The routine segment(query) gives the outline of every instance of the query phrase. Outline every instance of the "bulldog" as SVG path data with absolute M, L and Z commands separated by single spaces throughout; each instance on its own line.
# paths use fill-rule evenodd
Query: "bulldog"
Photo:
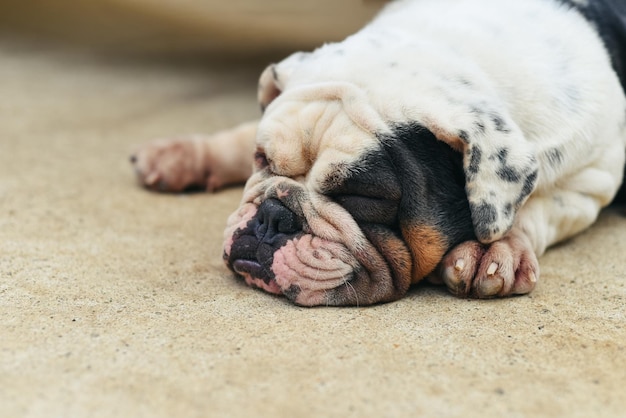
M 298 305 L 364 305 L 400 299 L 412 285 L 425 279 L 445 285 L 454 296 L 488 298 L 531 293 L 540 274 L 537 257 L 553 244 L 579 233 L 593 223 L 602 207 L 610 203 L 619 190 L 624 173 L 626 142 L 626 3 L 619 0 L 402 0 L 389 3 L 369 25 L 341 42 L 326 44 L 313 52 L 298 52 L 267 68 L 260 77 L 258 97 L 263 113 L 261 119 L 215 135 L 166 139 L 144 145 L 131 158 L 141 184 L 153 190 L 179 192 L 195 186 L 211 191 L 247 180 L 240 207 L 227 221 L 223 254 L 226 265 L 251 286 L 285 296 Z

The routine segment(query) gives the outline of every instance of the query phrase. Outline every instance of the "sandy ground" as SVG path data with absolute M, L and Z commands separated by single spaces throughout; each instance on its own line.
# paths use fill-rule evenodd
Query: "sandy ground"
M 0 417 L 289 417 L 318 416 L 353 417 L 447 416 L 514 417 L 518 416 L 623 417 L 626 413 L 626 217 L 616 209 L 605 211 L 592 229 L 542 256 L 542 278 L 531 296 L 485 301 L 456 299 L 439 287 L 417 286 L 400 302 L 365 308 L 298 308 L 279 298 L 247 288 L 227 271 L 221 260 L 222 232 L 226 217 L 239 203 L 241 188 L 233 188 L 216 194 L 157 195 L 136 186 L 127 158 L 134 145 L 150 138 L 190 132 L 210 132 L 259 116 L 255 96 L 256 77 L 263 64 L 218 66 L 214 63 L 124 59 L 56 51 L 42 45 L 3 41 L 0 46 Z

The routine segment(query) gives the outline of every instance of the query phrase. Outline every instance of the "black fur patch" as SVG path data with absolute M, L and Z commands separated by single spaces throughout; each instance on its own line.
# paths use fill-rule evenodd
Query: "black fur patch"
M 366 154 L 354 164 L 337 166 L 333 169 L 334 174 L 327 178 L 321 188 L 324 193 L 346 209 L 357 222 L 384 224 L 390 226 L 397 222 L 398 203 L 401 196 L 401 188 L 396 175 L 387 155 L 379 151 L 375 151 Z
M 392 136 L 382 136 L 383 151 L 388 155 L 401 186 L 402 194 L 398 215 L 401 222 L 417 222 L 434 226 L 443 234 L 451 246 L 475 238 L 465 187 L 465 179 L 462 154 L 453 150 L 449 145 L 436 139 L 433 133 L 417 123 L 395 126 Z
M 477 145 L 475 145 L 469 149 L 470 157 L 470 161 L 469 166 L 467 171 L 470 176 L 477 174 L 479 171 L 482 158 L 482 149 Z
M 483 133 L 486 131 L 486 127 L 484 123 L 481 121 L 477 121 L 475 124 L 478 132 Z
M 533 172 L 526 176 L 522 190 L 518 199 L 516 203 L 519 206 L 522 202 L 534 189 L 538 174 L 538 170 L 533 171 Z
M 338 167 L 338 175 L 327 178 L 322 190 L 348 211 L 358 223 L 383 225 L 398 232 L 401 223 L 416 222 L 434 226 L 448 239 L 450 246 L 475 237 L 465 189 L 462 155 L 438 139 L 429 131 L 419 124 L 397 125 L 392 134 L 379 136 L 381 147 L 368 153 L 349 167 Z M 480 148 L 477 153 L 480 159 Z
M 515 168 L 509 165 L 508 164 L 508 156 L 509 150 L 505 148 L 501 148 L 496 155 L 489 158 L 496 158 L 500 161 L 500 166 L 496 172 L 499 177 L 503 180 L 512 183 L 518 183 L 521 179 L 522 174 Z
M 508 133 L 510 132 L 510 128 L 506 125 L 506 123 L 502 117 L 498 114 L 494 112 L 490 112 L 492 113 L 489 113 L 489 117 L 493 124 L 494 124 L 496 131 L 504 133 Z

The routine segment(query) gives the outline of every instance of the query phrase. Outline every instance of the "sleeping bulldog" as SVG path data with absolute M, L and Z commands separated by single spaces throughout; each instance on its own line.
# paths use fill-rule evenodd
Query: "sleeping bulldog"
M 261 119 L 209 137 L 168 139 L 146 144 L 131 158 L 141 183 L 152 190 L 178 192 L 195 186 L 211 191 L 247 180 L 240 208 L 227 219 L 223 254 L 226 265 L 250 285 L 288 298 L 298 305 L 366 305 L 401 298 L 410 286 L 425 279 L 445 285 L 455 296 L 487 298 L 531 293 L 540 275 L 537 259 L 549 246 L 587 229 L 619 190 L 624 171 L 626 143 L 626 3 L 620 0 L 402 0 L 389 3 L 376 19 L 355 35 L 308 53 L 297 53 L 263 71 L 257 95 L 263 112 Z

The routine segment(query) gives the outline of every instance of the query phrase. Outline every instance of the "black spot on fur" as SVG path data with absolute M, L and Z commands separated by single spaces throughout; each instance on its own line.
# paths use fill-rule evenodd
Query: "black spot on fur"
M 509 150 L 505 148 L 500 148 L 497 153 L 493 155 L 489 158 L 493 160 L 497 159 L 500 163 L 500 166 L 496 172 L 499 177 L 503 180 L 512 183 L 516 183 L 520 181 L 522 175 L 517 169 L 513 167 L 508 164 L 508 156 Z
M 460 130 L 458 134 L 459 138 L 465 143 L 468 144 L 469 142 L 469 134 L 464 130 Z
M 506 148 L 500 148 L 497 152 L 497 153 L 493 155 L 491 159 L 493 159 L 497 158 L 502 164 L 506 164 L 509 150 Z
M 497 220 L 497 211 L 494 205 L 483 201 L 481 204 L 474 204 L 470 206 L 470 210 L 471 210 L 477 235 L 479 239 L 485 239 L 490 237 L 493 231 L 493 225 Z
M 554 149 L 549 150 L 546 152 L 546 156 L 550 164 L 554 166 L 558 166 L 562 164 L 563 160 L 563 155 L 561 151 L 557 148 L 552 148 Z
M 470 162 L 467 170 L 469 175 L 477 174 L 479 170 L 482 157 L 482 152 L 480 146 L 474 145 L 470 150 Z
M 506 125 L 506 123 L 502 117 L 496 113 L 493 112 L 489 114 L 490 121 L 491 120 L 492 121 L 495 127 L 496 131 L 504 133 L 508 133 L 510 132 L 510 128 Z
M 278 82 L 279 80 L 279 76 L 276 67 L 276 65 L 272 65 L 271 69 L 272 73 L 273 79 Z
M 520 178 L 520 173 L 519 175 L 518 171 L 511 167 L 505 166 L 503 166 L 497 170 L 497 175 L 503 180 L 511 183 L 515 183 L 519 182 Z
M 531 173 L 525 178 L 523 187 L 520 193 L 520 195 L 516 203 L 516 206 L 519 206 L 523 201 L 534 189 L 538 174 L 538 170 L 536 170 Z
M 513 212 L 513 205 L 512 203 L 508 203 L 505 207 L 504 211 L 504 215 L 508 218 L 511 217 L 511 216 Z
M 481 116 L 485 114 L 485 112 L 483 108 L 481 106 L 477 105 L 473 105 L 470 109 L 470 112 L 479 116 Z

